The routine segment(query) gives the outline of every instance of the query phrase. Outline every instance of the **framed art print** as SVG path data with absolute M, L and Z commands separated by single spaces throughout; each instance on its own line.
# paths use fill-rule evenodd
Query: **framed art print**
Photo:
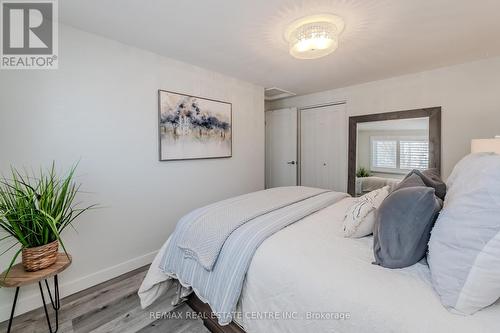
M 217 158 L 226 158 L 232 156 L 232 107 L 231 103 L 161 90 L 159 90 L 159 147 L 160 161 Z

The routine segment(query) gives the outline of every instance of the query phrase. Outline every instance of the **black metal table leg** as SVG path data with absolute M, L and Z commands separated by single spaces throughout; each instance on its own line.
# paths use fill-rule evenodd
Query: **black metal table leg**
M 12 308 L 10 317 L 8 327 L 7 333 L 10 333 L 13 319 L 15 311 L 15 309 L 17 301 L 20 288 L 21 287 L 17 287 L 15 293 L 15 295 Z
M 54 295 L 53 297 L 48 283 L 45 278 L 45 283 L 50 300 L 51 305 L 55 312 L 55 329 L 53 332 L 50 318 L 48 312 L 43 289 L 41 281 L 38 282 L 45 313 L 46 318 L 49 330 L 50 333 L 56 333 L 59 327 L 58 312 L 60 308 L 60 300 L 59 293 L 58 278 L 56 274 L 54 277 Z

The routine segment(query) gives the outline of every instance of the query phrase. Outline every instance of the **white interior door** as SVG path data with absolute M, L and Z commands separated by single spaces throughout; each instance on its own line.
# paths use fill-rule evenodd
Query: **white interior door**
M 293 186 L 297 185 L 297 108 L 288 108 L 272 111 L 267 111 L 265 119 L 266 121 L 266 156 L 265 160 L 266 164 L 266 188 L 282 186 Z
M 300 110 L 301 128 L 300 140 L 301 144 L 300 150 L 301 168 L 301 185 L 335 190 L 345 192 L 347 184 L 347 170 L 346 166 L 347 156 L 346 118 L 345 109 L 345 104 L 327 106 L 304 110 Z

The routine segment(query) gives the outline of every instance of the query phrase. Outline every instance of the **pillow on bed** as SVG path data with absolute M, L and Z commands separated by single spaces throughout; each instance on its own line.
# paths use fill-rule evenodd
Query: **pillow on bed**
M 375 218 L 375 210 L 380 206 L 382 202 L 389 194 L 389 186 L 384 186 L 384 187 L 366 194 L 358 198 L 354 203 L 347 211 L 344 220 L 343 228 L 344 232 L 344 237 L 359 238 L 372 234 Z
M 432 232 L 429 247 L 428 261 L 434 288 L 440 296 L 443 305 L 464 314 L 471 314 L 495 302 L 500 296 L 500 155 L 488 154 L 471 154 L 461 160 L 455 167 L 448 180 L 448 191 L 443 209 Z
M 417 186 L 399 189 L 393 192 L 386 198 L 377 211 L 376 216 L 374 230 L 374 251 L 375 263 L 384 267 L 391 268 L 401 268 L 413 265 L 422 259 L 425 255 L 427 251 L 427 245 L 430 237 L 430 233 L 436 218 L 441 208 L 441 201 L 436 197 L 434 188 L 428 187 Z

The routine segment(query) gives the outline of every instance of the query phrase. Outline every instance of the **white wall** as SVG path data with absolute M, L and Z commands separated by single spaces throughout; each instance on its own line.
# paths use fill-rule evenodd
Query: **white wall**
M 54 159 L 61 169 L 66 169 L 79 160 L 78 179 L 89 194 L 81 197 L 85 203 L 99 203 L 104 207 L 83 217 L 77 223 L 78 235 L 69 229 L 65 235 L 67 245 L 74 258 L 72 266 L 61 275 L 62 293 L 67 295 L 148 263 L 173 230 L 178 219 L 192 209 L 221 199 L 264 188 L 264 99 L 263 88 L 81 31 L 63 25 L 60 30 L 60 69 L 52 71 L 0 71 L 0 171 L 6 173 L 11 165 L 36 169 L 40 166 L 49 166 Z M 157 92 L 159 88 L 231 102 L 233 106 L 233 158 L 221 159 L 169 162 L 158 162 Z M 21 289 L 18 313 L 40 305 L 39 295 L 35 289 Z M 0 293 L 0 321 L 8 317 L 14 291 L 2 289 Z M 9 258 L 4 256 L 0 260 L 0 268 L 5 268 Z
M 345 122 L 340 126 L 347 126 L 349 116 L 438 106 L 442 106 L 442 143 L 443 175 L 447 177 L 456 163 L 464 156 L 470 152 L 470 139 L 475 138 L 488 138 L 500 133 L 500 57 L 486 60 L 470 63 L 358 85 L 275 101 L 267 104 L 267 109 L 276 109 L 286 107 L 300 107 L 336 101 L 347 100 L 347 114 Z M 345 155 L 338 166 L 347 172 L 347 159 Z M 347 136 L 344 143 L 347 145 Z

